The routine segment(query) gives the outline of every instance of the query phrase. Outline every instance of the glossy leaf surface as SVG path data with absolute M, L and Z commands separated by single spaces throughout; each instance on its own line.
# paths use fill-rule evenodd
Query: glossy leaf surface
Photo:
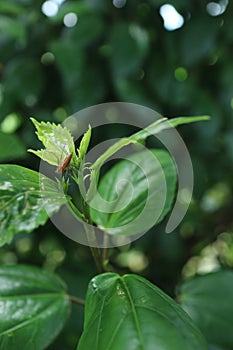
M 104 229 L 110 234 L 115 234 L 128 235 L 142 232 L 162 220 L 170 209 L 174 198 L 176 183 L 176 171 L 175 166 L 171 158 L 167 152 L 162 150 L 146 150 L 133 155 L 120 162 L 108 171 L 100 182 L 99 189 L 99 193 L 93 200 L 90 205 L 96 208 L 91 210 L 91 216 L 94 222 Z
M 1 350 L 17 350 L 21 348 L 25 350 L 40 350 L 44 349 L 51 343 L 61 330 L 66 320 L 69 313 L 69 301 L 62 281 L 55 276 L 41 269 L 28 266 L 10 265 L 0 267 L 0 346 Z
M 65 197 L 59 189 L 57 183 L 32 170 L 16 165 L 0 165 L 0 246 L 11 242 L 15 234 L 22 232 L 30 232 L 47 221 L 48 216 L 59 210 L 60 206 L 65 203 Z M 43 180 L 43 185 L 46 185 L 46 190 L 44 194 L 40 187 L 40 181 Z
M 84 331 L 77 350 L 120 350 L 124 349 L 137 350 L 207 350 L 207 346 L 203 337 L 187 314 L 183 311 L 179 305 L 158 288 L 145 279 L 136 275 L 126 275 L 122 277 L 114 273 L 106 273 L 93 278 L 89 285 L 86 302 Z

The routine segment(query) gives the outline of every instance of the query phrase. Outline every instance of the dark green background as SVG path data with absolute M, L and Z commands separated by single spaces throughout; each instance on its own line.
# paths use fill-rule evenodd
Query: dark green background
M 38 170 L 39 160 L 34 156 L 26 153 L 26 149 L 40 147 L 29 119 L 33 115 L 36 119 L 61 122 L 68 116 L 85 107 L 104 102 L 121 101 L 132 102 L 151 107 L 166 116 L 209 114 L 212 118 L 210 122 L 204 122 L 179 128 L 192 157 L 195 177 L 195 186 L 193 200 L 189 210 L 181 225 L 170 236 L 164 233 L 165 224 L 161 224 L 129 247 L 123 247 L 112 252 L 112 262 L 123 271 L 140 273 L 172 295 L 181 278 L 221 265 L 233 268 L 232 174 L 233 166 L 233 24 L 233 4 L 230 0 L 224 13 L 218 16 L 212 16 L 206 12 L 206 0 L 184 0 L 170 1 L 182 15 L 185 21 L 183 27 L 174 31 L 166 31 L 159 13 L 160 6 L 167 2 L 159 0 L 142 1 L 128 0 L 125 7 L 118 9 L 113 6 L 112 1 L 102 0 L 65 1 L 55 17 L 48 18 L 41 11 L 42 1 L 22 0 L 0 0 L 0 162 L 5 163 L 14 163 Z M 97 272 L 88 249 L 69 240 L 60 233 L 49 223 L 30 235 L 18 235 L 11 245 L 0 249 L 0 264 L 19 262 L 36 264 L 61 275 L 69 286 L 70 293 L 84 297 L 88 281 Z M 55 344 L 48 349 L 73 349 L 82 330 L 83 314 L 82 307 L 74 306 L 71 320 Z M 76 27 L 68 28 L 63 25 L 63 16 L 71 11 L 79 15 Z M 188 78 L 178 75 L 180 66 L 186 70 Z M 102 132 L 94 133 L 95 142 L 100 141 Z M 110 129 L 106 137 L 114 136 Z M 136 269 L 132 262 L 137 260 Z

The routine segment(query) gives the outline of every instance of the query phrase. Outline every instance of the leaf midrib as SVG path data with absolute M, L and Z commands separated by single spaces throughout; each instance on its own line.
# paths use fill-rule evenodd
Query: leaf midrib
M 124 287 L 127 294 L 133 315 L 134 320 L 136 329 L 142 350 L 146 350 L 145 343 L 144 345 L 143 337 L 141 332 L 140 325 L 137 315 L 136 309 L 131 295 L 126 282 L 125 282 L 123 278 L 120 279 Z

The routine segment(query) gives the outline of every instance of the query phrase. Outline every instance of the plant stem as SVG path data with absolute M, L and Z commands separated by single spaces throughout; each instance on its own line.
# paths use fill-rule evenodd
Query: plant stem
M 71 200 L 68 196 L 67 201 L 68 199 L 68 203 L 74 214 L 78 216 L 81 220 L 84 220 L 85 218 L 84 214 L 79 211 L 77 207 L 73 204 L 72 199 Z
M 98 248 L 92 247 L 90 245 L 91 252 L 95 262 L 98 272 L 101 273 L 105 271 L 104 267 L 103 266 L 101 257 L 100 252 Z
M 75 177 L 76 183 L 78 183 L 79 188 L 82 187 L 82 191 L 80 191 L 84 194 L 81 196 L 82 208 L 82 212 L 81 214 L 75 206 L 74 206 L 72 202 L 69 203 L 73 210 L 76 214 L 78 216 L 82 219 L 83 223 L 84 230 L 85 230 L 88 243 L 98 271 L 100 273 L 104 272 L 104 265 L 102 259 L 101 253 L 98 247 L 96 239 L 96 234 L 94 228 L 93 230 L 92 221 L 90 215 L 90 208 L 85 199 L 86 192 L 84 178 L 83 167 L 79 170 L 82 171 L 82 175 L 79 179 L 76 175 Z
M 68 295 L 70 301 L 80 305 L 85 305 L 85 300 L 82 299 L 71 295 Z
M 108 246 L 108 238 L 109 238 L 107 233 L 105 231 L 104 233 L 104 243 L 103 241 L 104 245 L 102 255 L 102 264 L 106 272 L 107 268 L 108 262 L 108 254 L 109 250 L 107 246 Z
M 90 249 L 96 265 L 98 272 L 101 273 L 104 271 L 101 259 L 101 255 L 99 250 L 100 249 L 96 247 L 97 243 L 96 240 L 95 233 L 92 227 L 89 225 L 84 224 L 84 227 L 87 234 L 87 239 L 89 243 Z
M 92 255 L 94 259 L 98 272 L 100 273 L 104 272 L 101 255 L 99 248 L 97 248 L 97 244 L 95 232 L 92 226 L 92 223 L 90 217 L 89 207 L 85 202 L 83 199 L 83 210 L 87 223 L 84 223 L 83 225 L 86 232 L 87 239 L 91 250 Z

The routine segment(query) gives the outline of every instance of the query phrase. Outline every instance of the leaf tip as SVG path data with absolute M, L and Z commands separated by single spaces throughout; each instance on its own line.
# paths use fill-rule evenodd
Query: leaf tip
M 36 126 L 38 123 L 38 121 L 33 117 L 28 118 L 30 119 L 32 123 Z
M 208 115 L 204 115 L 202 116 L 201 116 L 203 120 L 210 120 L 211 118 L 212 117 Z
M 27 149 L 27 152 L 32 153 L 36 155 L 37 155 L 37 153 L 38 151 L 31 149 Z

